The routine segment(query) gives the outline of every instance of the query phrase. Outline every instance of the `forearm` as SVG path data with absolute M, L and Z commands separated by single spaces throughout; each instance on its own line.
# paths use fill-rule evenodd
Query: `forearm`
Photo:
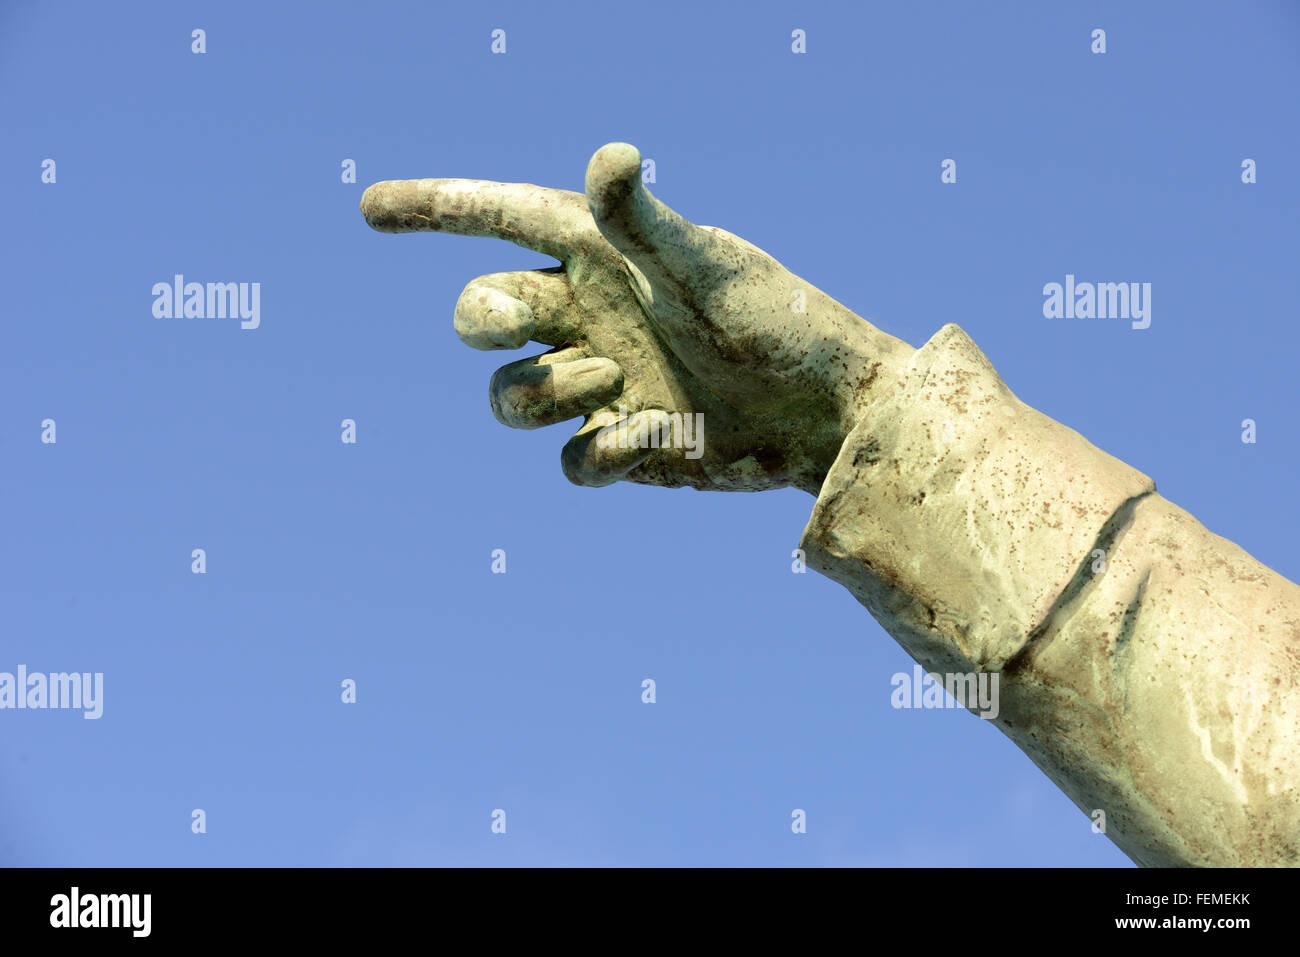
M 1146 864 L 1296 862 L 1296 801 L 1283 792 L 1296 781 L 1295 633 L 1300 617 L 1300 590 L 1156 495 L 1151 480 L 1015 398 L 964 332 L 948 325 L 916 354 L 889 394 L 872 406 L 847 439 L 824 484 L 803 542 L 809 565 L 846 585 L 911 655 L 931 672 L 997 674 L 1001 691 L 997 723 L 1084 811 L 1105 810 L 1110 837 L 1135 859 Z M 1233 696 L 1243 680 L 1255 681 L 1259 697 L 1253 706 Z
M 818 464 L 814 472 L 815 480 L 806 490 L 817 496 L 826 475 L 838 457 L 846 438 L 871 411 L 891 394 L 908 372 L 910 362 L 917 351 L 912 345 L 885 332 L 820 291 L 805 285 L 798 276 L 788 275 L 793 287 L 787 299 L 797 303 L 807 288 L 811 309 L 816 317 L 816 338 L 798 347 L 785 346 L 787 354 L 810 353 L 817 380 L 834 384 L 827 419 L 820 423 L 817 411 L 804 409 L 800 418 L 807 422 L 812 448 L 810 455 Z M 804 394 L 816 394 L 817 389 L 805 389 Z
M 1137 500 L 1117 521 L 1104 561 L 1094 573 L 1091 565 L 1045 625 L 1002 670 L 1003 728 L 1085 811 L 1104 810 L 1112 839 L 1142 865 L 1295 866 L 1300 863 L 1300 764 L 1300 692 L 1296 681 L 1300 642 L 1300 589 L 1229 541 L 1207 531 L 1192 515 L 1155 493 Z

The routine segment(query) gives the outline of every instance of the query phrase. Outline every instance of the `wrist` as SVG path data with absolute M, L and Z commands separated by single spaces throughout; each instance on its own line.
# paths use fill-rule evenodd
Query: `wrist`
M 835 371 L 831 391 L 835 398 L 825 420 L 810 428 L 809 466 L 807 480 L 797 484 L 816 496 L 850 432 L 870 411 L 905 376 L 910 360 L 916 349 L 907 343 L 883 332 L 862 318 L 843 310 L 849 317 L 841 326 L 841 349 L 837 357 L 841 366 Z

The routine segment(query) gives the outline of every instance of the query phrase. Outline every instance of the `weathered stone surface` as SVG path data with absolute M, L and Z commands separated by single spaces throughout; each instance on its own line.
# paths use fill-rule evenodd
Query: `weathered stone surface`
M 485 275 L 467 285 L 454 311 L 455 328 L 465 343 L 480 349 L 518 348 L 531 338 L 552 351 L 509 364 L 494 375 L 489 398 L 500 422 L 530 429 L 582 415 L 584 423 L 560 453 L 564 474 L 576 484 L 601 486 L 623 479 L 654 485 L 750 491 L 794 485 L 819 497 L 802 542 L 810 566 L 845 584 L 913 657 L 931 672 L 997 675 L 1001 693 L 996 723 L 1087 813 L 1105 811 L 1108 837 L 1145 865 L 1300 865 L 1300 589 L 1156 494 L 1151 480 L 1015 398 L 965 332 L 948 324 L 919 351 L 870 325 L 752 245 L 724 230 L 692 224 L 655 199 L 640 182 L 641 155 L 628 144 L 609 144 L 591 158 L 583 194 L 528 185 L 441 179 L 380 182 L 366 190 L 360 206 L 370 226 L 385 232 L 434 231 L 502 238 L 561 260 L 557 268 Z M 602 430 L 621 422 L 662 439 L 664 448 L 605 443 Z M 698 419 L 704 428 L 691 449 L 684 426 Z
M 479 349 L 517 348 L 528 338 L 557 349 L 543 361 L 552 367 L 597 356 L 617 362 L 622 373 L 622 391 L 610 399 L 593 379 L 590 398 L 574 394 L 570 405 L 588 416 L 562 453 L 561 465 L 571 482 L 599 487 L 621 479 L 662 486 L 751 491 L 795 485 L 814 494 L 862 406 L 881 393 L 914 349 L 875 328 L 754 246 L 724 230 L 692 224 L 654 198 L 641 181 L 641 154 L 627 144 L 609 144 L 594 154 L 587 171 L 585 193 L 453 178 L 374 183 L 363 195 L 361 209 L 371 226 L 383 232 L 436 231 L 502 238 L 560 259 L 559 268 L 487 275 L 468 283 L 455 309 L 455 328 L 465 343 Z M 703 455 L 692 459 L 680 441 L 636 455 L 596 445 L 599 430 L 619 420 L 620 406 L 628 415 L 661 412 L 704 416 Z M 494 388 L 494 407 L 505 424 L 526 428 L 555 421 L 555 411 L 546 402 L 503 405 Z M 498 385 L 520 371 L 499 372 Z M 529 409 L 542 418 L 529 423 Z
M 916 661 L 933 673 L 993 673 L 999 677 L 1000 712 L 993 720 L 1087 814 L 1104 810 L 1107 835 L 1141 865 L 1267 866 L 1300 864 L 1300 754 L 1300 589 L 1159 496 L 1149 478 L 1091 445 L 1083 437 L 1018 401 L 964 331 L 949 324 L 916 353 L 904 378 L 851 432 L 825 482 L 802 542 L 810 566 L 847 586 Z

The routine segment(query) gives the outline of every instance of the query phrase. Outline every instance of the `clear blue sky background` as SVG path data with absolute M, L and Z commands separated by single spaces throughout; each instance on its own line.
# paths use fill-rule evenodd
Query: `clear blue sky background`
M 918 346 L 948 321 L 970 332 L 1019 396 L 1153 477 L 1164 494 L 1286 576 L 1300 579 L 1296 357 L 1300 7 L 1292 3 L 910 4 L 320 3 L 4 3 L 0 7 L 0 174 L 5 200 L 0 386 L 1 529 L 0 670 L 104 672 L 105 716 L 94 722 L 72 712 L 0 711 L 0 864 L 1128 865 L 1127 859 L 1006 738 L 967 712 L 892 710 L 889 677 L 912 663 L 840 585 L 789 565 L 814 500 L 800 491 L 728 495 L 622 485 L 594 491 L 568 485 L 557 460 L 572 425 L 520 434 L 495 423 L 487 403 L 487 378 L 510 354 L 473 353 L 455 339 L 450 314 L 461 287 L 478 274 L 550 264 L 544 257 L 494 240 L 374 234 L 356 209 L 364 185 L 387 178 L 463 176 L 581 189 L 587 159 L 603 143 L 625 139 L 657 162 L 656 195 L 690 218 L 739 233 L 876 324 Z M 153 318 L 151 286 L 179 271 L 191 280 L 262 282 L 262 326 Z M 1043 318 L 1041 288 L 1069 272 L 1084 280 L 1152 282 L 1153 325 Z M 489 573 L 493 548 L 507 549 L 508 574 Z M 357 445 L 340 443 L 342 418 L 358 421 Z M 189 573 L 194 547 L 207 549 L 207 575 Z M 807 810 L 808 834 L 791 834 L 791 809 Z M 358 681 L 358 704 L 340 703 L 342 679 Z M 507 810 L 507 835 L 490 834 L 492 809 Z M 657 680 L 658 704 L 640 702 L 642 678 Z M 208 834 L 191 834 L 191 809 L 207 811 Z M 957 185 L 939 183 L 944 158 L 957 160 Z M 207 30 L 207 54 L 191 54 L 191 29 Z M 1244 157 L 1257 160 L 1258 184 L 1240 183 Z M 489 52 L 492 29 L 507 30 L 507 54 Z M 790 53 L 792 29 L 807 30 L 808 53 Z M 1107 54 L 1089 52 L 1094 27 L 1107 30 Z M 44 418 L 57 420 L 57 445 L 40 444 Z M 1258 444 L 1239 440 L 1246 417 L 1258 421 Z M 344 158 L 357 161 L 358 183 L 339 181 Z M 57 160 L 57 183 L 40 182 L 44 158 Z

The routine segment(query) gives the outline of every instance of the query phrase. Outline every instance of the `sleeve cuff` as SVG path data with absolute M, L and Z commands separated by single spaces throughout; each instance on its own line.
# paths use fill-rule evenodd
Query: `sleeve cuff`
M 1079 434 L 1024 404 L 1006 387 L 987 358 L 959 326 L 948 323 L 913 355 L 906 375 L 855 425 L 828 474 L 800 543 L 809 566 L 846 586 L 919 663 L 937 671 L 997 671 L 1046 623 L 1085 564 L 1108 521 L 1126 502 L 1155 491 L 1150 478 L 1092 445 Z

